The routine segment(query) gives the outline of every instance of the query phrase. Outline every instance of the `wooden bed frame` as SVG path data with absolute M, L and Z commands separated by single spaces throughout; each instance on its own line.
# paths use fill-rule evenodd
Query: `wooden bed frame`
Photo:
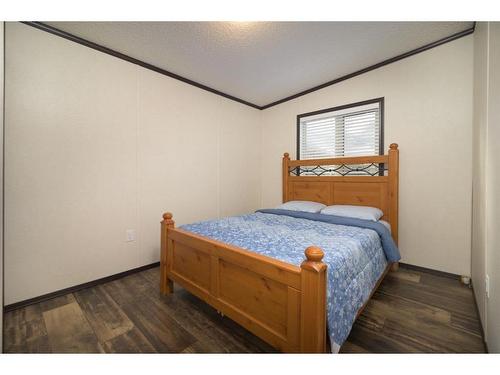
M 312 246 L 305 249 L 305 260 L 299 267 L 174 227 L 171 213 L 164 213 L 161 225 L 161 274 L 160 289 L 163 294 L 173 293 L 173 282 L 179 283 L 183 287 L 279 350 L 285 352 L 302 352 L 317 353 L 327 351 L 326 292 L 326 264 L 322 262 L 323 252 L 320 248 Z M 294 200 L 307 200 L 320 202 L 328 205 L 337 204 L 366 205 L 380 208 L 384 213 L 383 219 L 390 223 L 394 240 L 398 240 L 398 183 L 399 153 L 397 144 L 391 144 L 388 155 L 308 160 L 290 160 L 287 152 L 283 158 L 283 202 Z M 323 171 L 333 165 L 355 166 L 371 164 L 375 166 L 385 165 L 386 169 L 375 175 L 329 175 L 311 176 L 313 169 Z M 390 264 L 372 292 L 373 293 L 389 269 Z M 315 166 L 302 173 L 299 168 Z M 397 263 L 392 265 L 393 269 L 397 268 Z

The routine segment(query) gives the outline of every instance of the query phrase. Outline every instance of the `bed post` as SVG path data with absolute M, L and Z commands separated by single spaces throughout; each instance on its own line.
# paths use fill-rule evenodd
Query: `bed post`
M 388 162 L 389 196 L 390 202 L 389 206 L 390 214 L 390 222 L 392 235 L 397 246 L 398 243 L 398 232 L 399 188 L 399 155 L 398 144 L 392 142 L 388 154 Z M 399 263 L 392 263 L 392 270 L 397 271 L 399 267 Z
M 289 155 L 288 153 L 284 153 L 283 157 L 282 168 L 282 181 L 283 187 L 282 189 L 283 193 L 282 202 L 284 203 L 288 201 L 288 186 L 289 168 L 289 164 L 290 160 Z
M 322 261 L 324 254 L 320 247 L 310 246 L 305 251 L 306 259 L 301 265 L 301 298 L 300 341 L 300 351 L 304 353 L 322 353 L 326 351 L 326 273 L 327 266 Z
M 171 260 L 172 252 L 171 245 L 172 247 L 172 241 L 168 239 L 168 228 L 174 228 L 175 223 L 172 219 L 172 214 L 168 212 L 163 214 L 163 219 L 161 223 L 161 248 L 160 271 L 160 290 L 163 295 L 169 294 L 173 292 L 173 282 L 168 279 L 167 272 L 167 267 Z

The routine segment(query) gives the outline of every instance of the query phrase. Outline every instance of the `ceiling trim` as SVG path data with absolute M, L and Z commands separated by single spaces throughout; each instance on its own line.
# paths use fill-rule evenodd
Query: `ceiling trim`
M 35 21 L 22 21 L 22 23 L 35 28 L 102 52 L 148 69 L 199 88 L 259 110 L 263 110 L 294 99 L 307 94 L 341 82 L 398 61 L 466 36 L 474 32 L 476 23 L 470 28 L 443 38 L 415 49 L 388 59 L 349 74 L 340 77 L 311 88 L 262 106 L 244 100 L 184 77 L 143 61 L 90 41 L 41 22 Z
M 21 23 L 31 26 L 38 29 L 55 35 L 74 42 L 110 55 L 140 66 L 191 85 L 196 87 L 224 97 L 231 100 L 244 104 L 257 109 L 261 109 L 261 106 L 252 103 L 223 92 L 187 78 L 161 68 L 143 61 L 124 54 L 109 48 L 79 37 L 73 34 L 61 30 L 52 26 L 40 22 L 22 21 Z

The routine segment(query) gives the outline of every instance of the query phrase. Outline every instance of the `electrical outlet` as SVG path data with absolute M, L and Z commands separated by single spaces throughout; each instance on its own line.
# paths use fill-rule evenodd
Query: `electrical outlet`
M 136 233 L 134 229 L 127 229 L 126 232 L 126 237 L 125 241 L 128 242 L 132 242 L 136 240 Z
M 490 294 L 490 286 L 489 275 L 486 275 L 485 280 L 485 293 L 487 298 L 489 298 Z

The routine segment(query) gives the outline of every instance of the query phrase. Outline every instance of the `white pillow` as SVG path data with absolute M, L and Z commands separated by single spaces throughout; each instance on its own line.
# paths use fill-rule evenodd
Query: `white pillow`
M 383 212 L 379 209 L 374 207 L 363 206 L 343 205 L 333 205 L 324 208 L 321 210 L 321 214 L 348 217 L 361 219 L 373 221 L 377 221 L 383 216 Z
M 289 201 L 280 205 L 275 209 L 282 209 L 286 210 L 299 211 L 311 213 L 318 213 L 327 206 L 319 202 L 308 201 Z

